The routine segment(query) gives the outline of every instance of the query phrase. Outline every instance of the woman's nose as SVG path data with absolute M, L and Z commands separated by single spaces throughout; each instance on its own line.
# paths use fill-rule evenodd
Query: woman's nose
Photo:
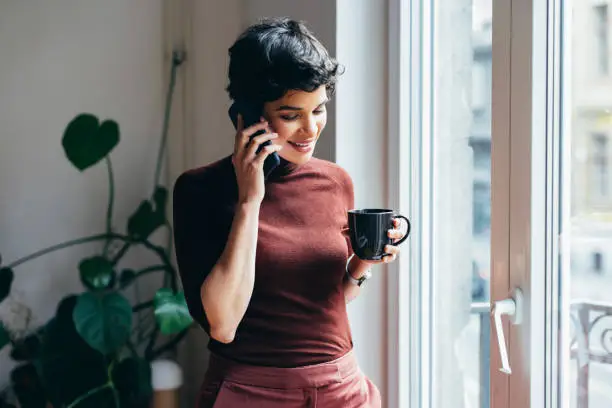
M 318 131 L 318 126 L 316 121 L 314 118 L 310 118 L 305 125 L 305 130 L 307 134 L 311 137 L 315 137 L 317 135 Z

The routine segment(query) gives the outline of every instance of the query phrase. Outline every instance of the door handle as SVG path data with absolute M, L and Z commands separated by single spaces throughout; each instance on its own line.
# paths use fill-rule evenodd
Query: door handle
M 521 289 L 516 288 L 512 297 L 495 302 L 492 309 L 497 336 L 498 343 L 502 365 L 500 371 L 506 374 L 511 374 L 512 372 L 509 362 L 502 322 L 501 315 L 508 315 L 511 322 L 515 325 L 521 324 L 522 320 L 523 297 Z

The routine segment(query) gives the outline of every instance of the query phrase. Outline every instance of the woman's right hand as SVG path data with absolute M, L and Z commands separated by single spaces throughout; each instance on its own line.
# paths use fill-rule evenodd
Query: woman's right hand
M 263 147 L 259 154 L 256 154 L 258 147 L 266 141 L 275 139 L 279 136 L 275 133 L 269 132 L 268 123 L 263 120 L 245 129 L 242 116 L 238 114 L 234 151 L 232 158 L 232 162 L 234 166 L 238 185 L 239 203 L 254 203 L 259 204 L 263 200 L 265 193 L 263 166 L 266 157 L 273 152 L 281 150 L 281 145 L 272 144 Z M 250 140 L 251 135 L 261 130 L 267 131 L 265 133 L 257 136 Z

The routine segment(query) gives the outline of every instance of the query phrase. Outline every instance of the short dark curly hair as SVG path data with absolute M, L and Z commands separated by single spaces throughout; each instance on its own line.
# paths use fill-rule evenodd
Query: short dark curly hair
M 229 49 L 229 83 L 227 88 L 230 98 L 236 101 L 246 100 L 259 104 L 275 100 L 283 96 L 288 90 L 301 90 L 310 92 L 324 85 L 330 98 L 334 93 L 337 79 L 344 69 L 334 58 L 330 57 L 327 50 L 306 26 L 303 22 L 290 19 L 286 17 L 263 19 L 246 29 Z

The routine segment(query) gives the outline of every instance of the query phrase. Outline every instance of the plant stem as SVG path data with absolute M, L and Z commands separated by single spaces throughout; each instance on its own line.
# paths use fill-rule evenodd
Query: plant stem
M 118 393 L 112 378 L 112 374 L 114 366 L 116 362 L 117 361 L 113 359 L 110 364 L 107 370 L 108 382 L 112 391 L 115 404 L 115 408 L 120 408 L 120 403 Z
M 150 273 L 158 271 L 165 271 L 169 272 L 167 266 L 165 265 L 154 265 L 156 266 L 151 266 L 138 271 L 137 270 L 136 276 L 139 277 L 147 274 Z
M 145 350 L 144 356 L 147 361 L 151 361 L 152 357 L 153 349 L 159 333 L 159 327 L 156 325 L 152 333 L 149 338 L 149 341 Z
M 102 240 L 109 239 L 110 235 L 108 234 L 98 234 L 93 236 L 85 237 L 69 241 L 46 248 L 36 252 L 32 254 L 22 258 L 15 261 L 9 265 L 7 267 L 12 269 L 28 261 L 44 255 L 48 253 L 52 252 L 72 246 Z
M 165 225 L 167 228 L 167 239 L 166 252 L 167 254 L 171 254 L 173 246 L 173 231 L 171 226 L 169 222 L 166 222 Z M 172 277 L 167 274 L 165 274 L 163 278 L 163 286 L 166 287 L 170 285 Z
M 174 347 L 188 334 L 189 328 L 187 328 L 175 336 L 173 339 L 162 345 L 156 350 L 151 351 L 151 360 L 152 360 L 160 356 L 165 352 L 172 349 Z
M 118 392 L 114 384 L 111 384 L 111 388 L 113 395 L 116 408 L 120 408 L 121 406 Z
M 111 261 L 111 262 L 113 266 L 117 264 L 122 257 L 123 257 L 130 247 L 132 245 L 129 243 L 124 243 L 124 244 L 115 256 Z
M 153 313 L 146 313 L 140 320 L 132 333 L 136 335 L 136 343 L 139 348 L 145 339 L 146 339 L 148 334 L 152 334 L 154 329 L 158 325 L 154 317 Z
M 99 392 L 107 388 L 113 388 L 113 384 L 110 382 L 108 382 L 91 390 L 79 397 L 70 404 L 67 408 L 73 408 L 77 406 L 79 404 L 86 399 Z
M 134 357 L 138 357 L 138 354 L 136 349 L 134 345 L 131 340 L 128 340 L 127 343 L 126 342 L 128 348 L 133 355 Z
M 167 267 L 168 271 L 175 277 L 174 269 L 164 249 L 151 243 L 149 240 L 141 240 L 135 241 L 127 236 L 115 233 L 111 233 L 109 234 L 98 234 L 69 241 L 49 247 L 17 260 L 6 266 L 7 267 L 12 269 L 28 261 L 58 250 L 72 246 L 86 243 L 108 239 L 113 239 L 122 241 L 126 243 L 135 244 L 139 243 L 158 255 L 163 264 Z M 176 279 L 173 279 L 172 289 L 176 292 Z
M 162 160 L 166 144 L 172 101 L 173 92 L 175 87 L 177 67 L 182 63 L 182 58 L 179 58 L 177 53 L 173 53 L 169 84 L 166 96 L 164 117 L 163 121 L 162 134 L 158 154 L 153 190 L 153 192 L 159 183 L 160 173 L 161 175 Z
M 107 166 L 109 181 L 109 198 L 107 210 L 106 221 L 106 230 L 107 234 L 112 233 L 112 218 L 114 202 L 114 178 L 112 166 L 112 163 L 108 154 L 105 159 Z M 106 241 L 104 249 L 104 254 L 106 257 L 108 250 L 111 240 L 110 239 Z
M 132 309 L 133 312 L 137 312 L 144 309 L 151 307 L 154 305 L 154 301 L 152 300 L 146 302 L 140 303 L 134 306 Z

